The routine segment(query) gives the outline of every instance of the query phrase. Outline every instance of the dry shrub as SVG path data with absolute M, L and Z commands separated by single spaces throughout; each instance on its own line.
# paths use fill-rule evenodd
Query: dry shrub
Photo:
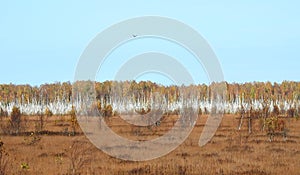
M 201 108 L 199 106 L 198 111 L 198 115 L 202 115 L 203 113 Z
M 76 115 L 76 110 L 74 106 L 72 106 L 72 108 L 70 112 L 69 113 L 70 117 L 71 117 L 70 121 L 72 129 L 72 135 L 75 135 L 76 133 L 76 128 L 79 126 Z
M 2 120 L 2 117 L 7 117 L 8 116 L 8 112 L 4 110 L 1 108 L 0 109 L 0 116 Z
M 15 129 L 15 132 L 18 133 L 20 129 L 21 125 L 21 113 L 18 107 L 14 106 L 11 113 L 10 120 L 11 125 L 12 129 Z
M 280 113 L 279 107 L 276 105 L 274 105 L 273 110 L 272 112 L 274 116 L 278 116 Z
M 287 110 L 287 116 L 290 117 L 294 117 L 295 115 L 295 109 L 293 108 L 291 108 Z
M 37 135 L 39 134 L 32 133 L 28 136 L 24 137 L 23 143 L 26 145 L 33 145 L 37 143 L 41 140 L 41 136 Z
M 0 109 L 0 128 L 2 133 L 6 133 L 7 131 L 7 125 L 6 120 L 8 116 L 8 115 L 7 111 L 6 111 L 1 108 Z
M 139 110 L 136 109 L 135 112 L 141 115 L 144 115 L 150 112 L 151 110 L 152 109 L 148 107 L 146 110 L 143 108 L 142 108 Z
M 8 160 L 8 154 L 5 150 L 4 148 L 4 144 L 0 138 L 0 175 L 4 175 L 7 174 Z
M 52 111 L 47 107 L 45 110 L 44 114 L 46 115 L 44 116 L 51 117 L 53 115 Z
M 94 115 L 95 116 L 102 115 L 102 109 L 101 102 L 99 101 L 95 102 L 91 105 L 91 106 L 88 112 L 88 115 Z
M 10 115 L 10 117 L 8 125 L 4 130 L 4 132 L 8 134 L 17 135 L 24 130 L 25 130 L 26 122 L 26 120 L 22 118 L 20 110 L 18 107 L 14 106 Z
M 48 115 L 47 115 L 42 113 L 38 115 L 38 118 L 35 122 L 35 131 L 37 134 L 43 131 L 47 123 L 48 118 L 49 114 L 48 112 Z
M 78 140 L 74 140 L 72 143 L 72 144 L 67 151 L 67 157 L 69 160 L 70 162 L 68 175 L 69 174 L 73 175 L 82 174 L 85 167 L 91 163 L 92 159 L 92 146 L 87 142 Z
M 103 116 L 105 117 L 109 117 L 113 116 L 113 109 L 111 105 L 106 105 L 103 111 Z

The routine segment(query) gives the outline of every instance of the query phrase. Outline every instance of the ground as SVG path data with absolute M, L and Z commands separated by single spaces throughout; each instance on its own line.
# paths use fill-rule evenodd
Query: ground
M 27 117 L 27 128 L 25 132 L 18 136 L 14 136 L 2 134 L 0 139 L 3 141 L 5 150 L 8 154 L 6 158 L 8 162 L 7 174 L 70 174 L 74 173 L 89 174 L 246 174 L 299 174 L 300 170 L 300 136 L 299 134 L 300 122 L 295 119 L 286 119 L 286 125 L 289 130 L 286 142 L 281 136 L 276 136 L 274 141 L 270 142 L 265 131 L 259 130 L 259 120 L 253 121 L 253 132 L 249 135 L 246 123 L 244 123 L 241 131 L 237 130 L 238 126 L 237 115 L 225 115 L 220 126 L 212 140 L 203 147 L 199 147 L 198 143 L 200 135 L 207 118 L 207 116 L 200 116 L 197 121 L 196 125 L 192 132 L 183 144 L 170 153 L 162 157 L 150 161 L 136 162 L 120 160 L 110 156 L 93 146 L 78 127 L 74 136 L 69 116 L 53 116 L 48 118 L 42 132 L 39 134 L 34 133 L 36 121 L 37 117 Z M 161 135 L 171 128 L 178 116 L 165 116 L 160 126 L 151 128 L 143 127 L 135 127 L 128 125 L 120 118 L 116 116 L 106 120 L 112 129 L 121 136 L 136 140 L 143 140 L 152 139 Z M 2 124 L 8 121 L 2 120 Z

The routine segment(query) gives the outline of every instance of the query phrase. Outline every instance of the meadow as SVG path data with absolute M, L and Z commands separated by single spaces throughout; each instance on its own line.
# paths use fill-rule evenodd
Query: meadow
M 173 151 L 165 156 L 153 160 L 140 162 L 126 161 L 114 158 L 109 156 L 91 144 L 77 126 L 74 134 L 70 120 L 71 116 L 52 116 L 47 118 L 45 126 L 39 133 L 35 131 L 35 124 L 40 119 L 36 116 L 27 116 L 26 129 L 17 135 L 1 135 L 2 146 L 1 167 L 7 174 L 246 174 L 298 174 L 300 171 L 299 165 L 300 161 L 299 131 L 300 123 L 294 118 L 288 118 L 286 119 L 289 130 L 286 141 L 280 136 L 275 136 L 274 140 L 270 142 L 266 132 L 260 130 L 257 126 L 259 125 L 258 120 L 253 122 L 253 131 L 249 135 L 246 123 L 238 130 L 239 121 L 236 119 L 239 115 L 225 115 L 220 126 L 212 140 L 205 146 L 199 147 L 198 143 L 201 132 L 207 119 L 207 115 L 203 115 L 199 117 L 194 129 L 186 141 Z M 160 136 L 172 127 L 174 121 L 179 117 L 175 115 L 170 115 L 165 117 L 161 125 L 152 128 L 133 126 L 128 124 L 118 116 L 114 116 L 106 119 L 108 124 L 115 132 L 124 137 L 131 139 L 152 139 Z M 6 161 L 6 167 L 3 166 Z M 4 118 L 1 122 L 5 122 Z

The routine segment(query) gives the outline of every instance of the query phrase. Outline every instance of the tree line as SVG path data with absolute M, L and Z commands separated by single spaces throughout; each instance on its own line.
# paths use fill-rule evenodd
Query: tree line
M 54 108 L 52 104 L 64 104 L 66 109 L 70 109 L 78 98 L 74 98 L 75 95 L 82 95 L 94 90 L 96 98 L 104 105 L 115 103 L 122 101 L 122 98 L 127 98 L 133 101 L 133 103 L 139 102 L 139 104 L 147 103 L 155 98 L 154 94 L 158 94 L 160 101 L 165 100 L 169 104 L 178 102 L 183 95 L 189 98 L 201 101 L 210 101 L 214 99 L 216 94 L 213 93 L 220 83 L 212 83 L 209 85 L 204 84 L 184 86 L 178 86 L 174 85 L 168 86 L 161 85 L 150 81 L 142 81 L 138 82 L 134 81 L 107 81 L 103 82 L 83 81 L 79 81 L 74 83 L 66 82 L 61 83 L 43 84 L 39 86 L 24 85 L 4 84 L 0 85 L 0 106 L 2 113 L 9 105 L 13 104 L 17 106 L 28 106 L 33 104 L 36 106 L 45 106 Z M 230 104 L 236 103 L 240 105 L 244 103 L 251 104 L 256 101 L 274 103 L 285 106 L 288 105 L 298 108 L 298 106 L 294 106 L 300 101 L 300 82 L 288 81 L 284 81 L 281 83 L 261 82 L 239 83 L 232 83 L 222 82 L 226 90 L 222 96 L 223 100 Z M 76 92 L 81 92 L 81 94 L 73 94 L 74 90 Z M 65 109 L 60 109 L 62 114 Z M 62 108 L 58 106 L 57 108 Z

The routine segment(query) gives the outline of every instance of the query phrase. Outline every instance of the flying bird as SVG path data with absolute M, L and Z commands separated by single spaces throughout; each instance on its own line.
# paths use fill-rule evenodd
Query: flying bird
M 134 34 L 131 36 L 135 37 L 139 36 Z

